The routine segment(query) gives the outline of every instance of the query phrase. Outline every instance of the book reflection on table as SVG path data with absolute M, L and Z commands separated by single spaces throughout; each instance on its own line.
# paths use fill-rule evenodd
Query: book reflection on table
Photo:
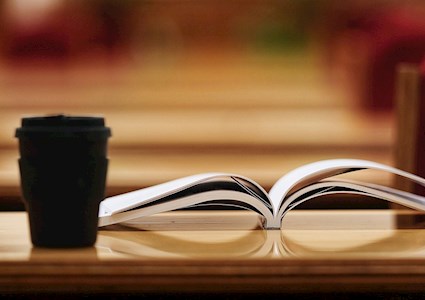
M 144 230 L 140 230 L 141 222 L 138 228 L 123 226 L 108 227 L 99 231 L 97 246 L 99 255 L 110 253 L 136 258 L 180 258 L 184 259 L 233 258 L 289 258 L 293 257 L 304 258 L 357 258 L 390 256 L 421 257 L 425 256 L 425 232 L 416 228 L 395 229 L 392 225 L 394 214 L 385 212 L 381 214 L 370 211 L 365 212 L 368 218 L 377 219 L 376 223 L 366 223 L 360 220 L 357 224 L 351 222 L 350 218 L 363 215 L 360 211 L 354 212 L 335 211 L 313 212 L 293 211 L 287 217 L 288 224 L 281 230 L 263 230 L 259 227 L 252 227 L 259 216 L 254 213 L 245 211 L 235 212 L 208 212 L 182 211 L 156 216 L 149 220 Z M 234 220 L 235 216 L 239 221 L 239 228 L 225 230 L 221 227 L 223 219 Z M 168 226 L 171 216 L 178 224 L 179 230 L 153 230 Z M 210 225 L 204 224 L 202 230 L 193 226 L 201 217 L 210 215 L 206 218 Z M 316 225 L 324 219 L 328 220 L 326 226 L 322 227 Z M 349 224 L 341 224 L 341 219 L 346 219 Z M 213 222 L 214 215 L 218 218 L 219 222 Z M 302 219 L 309 221 L 300 226 Z M 161 217 L 166 221 L 161 225 Z M 320 215 L 319 219 L 313 216 Z

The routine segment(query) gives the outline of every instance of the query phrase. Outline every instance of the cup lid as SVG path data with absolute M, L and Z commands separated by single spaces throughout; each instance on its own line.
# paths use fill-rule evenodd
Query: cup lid
M 80 116 L 68 116 L 61 114 L 60 115 L 38 116 L 21 118 L 21 127 L 16 129 L 15 137 L 20 138 L 26 137 L 37 138 L 85 138 L 92 139 L 107 138 L 111 136 L 111 129 L 105 126 L 104 117 Z

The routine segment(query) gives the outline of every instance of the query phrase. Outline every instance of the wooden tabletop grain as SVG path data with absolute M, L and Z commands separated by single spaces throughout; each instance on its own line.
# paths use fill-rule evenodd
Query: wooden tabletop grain
M 225 292 L 250 293 L 383 292 L 416 293 L 425 292 L 425 231 L 423 227 L 424 215 L 413 212 L 396 212 L 392 210 L 360 211 L 294 211 L 284 219 L 282 230 L 263 230 L 259 228 L 257 216 L 249 212 L 175 212 L 147 218 L 139 229 L 124 227 L 112 227 L 100 229 L 95 247 L 78 249 L 57 249 L 35 248 L 31 246 L 25 213 L 0 213 L 0 293 L 78 292 L 121 293 L 213 293 Z M 395 217 L 414 218 L 418 226 L 400 229 L 395 227 Z M 235 227 L 230 226 L 233 219 Z

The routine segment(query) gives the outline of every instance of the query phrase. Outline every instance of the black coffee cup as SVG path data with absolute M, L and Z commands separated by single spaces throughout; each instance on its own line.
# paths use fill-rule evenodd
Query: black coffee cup
M 16 130 L 16 136 L 19 140 L 21 187 L 26 208 L 29 218 L 31 237 L 33 245 L 41 247 L 84 247 L 91 246 L 96 242 L 98 223 L 98 210 L 100 201 L 104 198 L 108 163 L 107 154 L 107 141 L 111 134 L 110 128 L 105 127 L 104 119 L 100 117 L 88 117 L 56 115 L 52 116 L 23 118 L 21 127 Z

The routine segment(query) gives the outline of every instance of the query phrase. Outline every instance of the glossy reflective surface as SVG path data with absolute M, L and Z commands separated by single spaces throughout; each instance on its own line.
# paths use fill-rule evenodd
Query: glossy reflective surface
M 381 211 L 293 211 L 284 220 L 282 230 L 263 230 L 259 227 L 260 223 L 256 215 L 249 212 L 188 212 L 170 213 L 149 218 L 137 228 L 118 226 L 101 229 L 95 247 L 79 249 L 55 249 L 33 248 L 30 242 L 26 213 L 0 213 L 0 261 L 86 261 L 159 259 L 207 260 L 212 259 L 297 259 L 301 258 L 312 259 L 356 259 L 425 258 L 425 230 L 421 228 L 425 216 L 412 212 L 396 215 L 394 211 Z M 405 225 L 409 222 L 416 223 L 403 229 L 397 229 L 396 222 L 400 223 L 400 215 Z

